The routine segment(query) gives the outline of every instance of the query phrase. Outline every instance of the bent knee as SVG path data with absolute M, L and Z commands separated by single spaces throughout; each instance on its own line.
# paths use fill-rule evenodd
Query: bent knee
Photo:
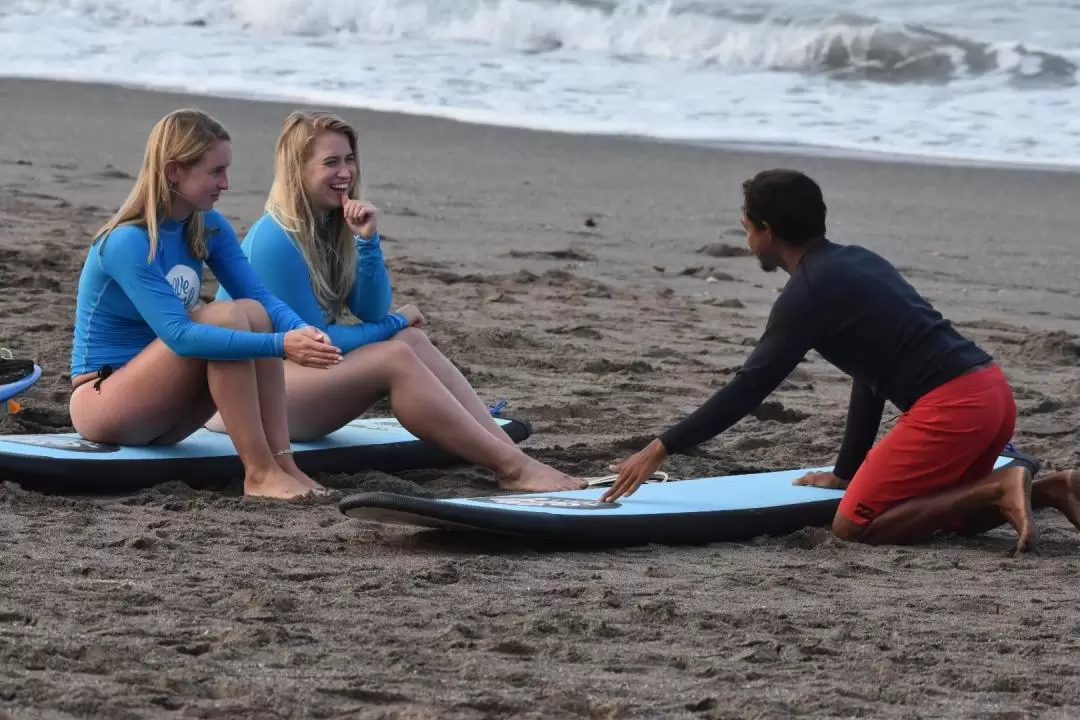
M 244 298 L 232 301 L 245 313 L 252 330 L 259 332 L 268 332 L 273 329 L 273 325 L 268 313 L 264 306 L 256 300 Z
M 238 330 L 251 331 L 252 327 L 248 315 L 238 301 L 224 301 L 218 300 L 201 307 L 192 314 L 192 318 L 197 322 Z
M 838 512 L 834 517 L 831 529 L 834 536 L 841 540 L 849 542 L 862 542 L 867 526 L 858 524 Z
M 407 327 L 394 335 L 393 340 L 402 342 L 413 348 L 423 345 L 431 345 L 430 339 L 422 329 L 415 327 Z
M 420 363 L 420 359 L 413 350 L 413 346 L 406 342 L 395 337 L 395 338 L 370 346 L 372 351 L 379 353 L 380 361 L 391 368 L 407 370 L 413 367 L 416 363 Z

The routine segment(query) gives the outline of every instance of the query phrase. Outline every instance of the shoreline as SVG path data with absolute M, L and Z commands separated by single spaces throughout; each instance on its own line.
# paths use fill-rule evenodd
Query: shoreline
M 812 159 L 824 158 L 871 163 L 890 163 L 919 166 L 1080 174 L 1080 158 L 1072 163 L 1055 163 L 1043 161 L 1026 162 L 1005 158 L 985 158 L 829 145 L 779 140 L 775 141 L 668 137 L 627 131 L 582 128 L 564 129 L 540 122 L 522 124 L 500 122 L 488 113 L 461 108 L 441 110 L 434 107 L 405 111 L 398 108 L 380 107 L 379 102 L 368 105 L 353 105 L 311 98 L 318 93 L 276 95 L 234 92 L 199 91 L 180 86 L 58 77 L 43 75 L 0 75 L 0 81 L 22 81 L 104 87 L 193 98 L 204 98 L 280 105 L 317 106 L 336 110 L 377 114 L 388 118 L 399 117 L 416 118 L 474 126 L 575 137 L 621 139 L 633 142 L 668 144 L 731 152 L 764 155 L 782 155 Z

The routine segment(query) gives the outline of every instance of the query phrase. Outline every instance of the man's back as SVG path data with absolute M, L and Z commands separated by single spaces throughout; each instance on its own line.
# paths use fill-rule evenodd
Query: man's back
M 911 286 L 887 260 L 862 246 L 836 244 L 825 239 L 806 251 L 777 304 L 794 305 L 784 309 L 813 328 L 813 346 L 824 358 L 906 411 L 920 396 L 969 369 L 992 361 L 990 356 L 961 334 Z

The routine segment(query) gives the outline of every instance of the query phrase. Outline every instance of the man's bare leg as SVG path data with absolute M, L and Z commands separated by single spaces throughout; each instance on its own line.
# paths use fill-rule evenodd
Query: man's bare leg
M 1071 469 L 1054 473 L 1038 480 L 1032 485 L 1032 505 L 1037 508 L 1052 507 L 1062 513 L 1076 528 L 1080 530 L 1080 472 Z
M 1080 470 L 1063 470 L 1033 481 L 1031 493 L 1031 503 L 1033 510 L 1052 508 L 1058 510 L 1076 527 L 1080 530 Z M 990 507 L 968 515 L 960 532 L 966 535 L 977 535 L 994 529 L 1006 523 L 1006 519 L 996 507 Z
M 911 500 L 887 510 L 865 526 L 861 526 L 838 514 L 833 522 L 833 532 L 842 539 L 870 544 L 907 544 L 923 541 L 942 528 L 952 519 L 994 509 L 1017 531 L 1018 539 L 1014 552 L 1024 552 L 1034 547 L 1037 541 L 1037 531 L 1032 520 L 1032 483 L 1030 471 L 1024 467 L 1008 467 L 996 470 L 981 480 Z

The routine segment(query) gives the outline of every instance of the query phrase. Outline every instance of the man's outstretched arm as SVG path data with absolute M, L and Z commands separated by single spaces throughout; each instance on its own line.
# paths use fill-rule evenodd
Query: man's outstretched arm
M 852 386 L 844 437 L 834 467 L 833 474 L 845 484 L 850 481 L 861 465 L 876 439 L 884 410 L 885 400 L 874 392 L 868 385 L 855 381 Z
M 668 454 L 684 451 L 715 437 L 750 413 L 775 390 L 812 348 L 818 333 L 819 318 L 815 316 L 805 283 L 796 281 L 788 287 L 775 304 L 765 331 L 755 349 L 733 379 L 690 415 L 655 439 L 644 449 L 619 466 L 619 477 L 601 500 L 613 500 L 632 493 L 655 472 Z
M 843 441 L 832 471 L 810 472 L 796 479 L 792 484 L 837 489 L 845 489 L 858 470 L 875 441 L 880 425 L 885 401 L 873 391 L 871 387 L 858 381 L 853 381 Z

